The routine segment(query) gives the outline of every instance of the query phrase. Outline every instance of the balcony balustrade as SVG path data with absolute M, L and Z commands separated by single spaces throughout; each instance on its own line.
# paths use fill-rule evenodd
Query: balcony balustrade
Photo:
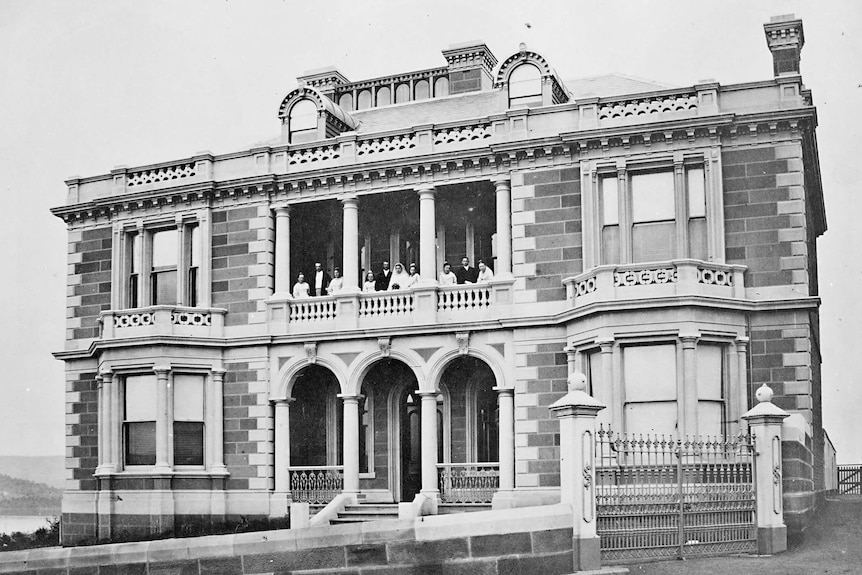
M 486 284 L 471 284 L 451 286 L 417 286 L 407 290 L 365 293 L 341 294 L 313 298 L 295 299 L 277 294 L 266 302 L 270 333 L 308 333 L 443 323 L 462 323 L 466 320 L 477 321 L 496 319 L 509 313 L 512 300 L 513 280 L 493 280 Z
M 342 492 L 344 483 L 343 465 L 334 465 L 332 466 L 292 466 L 288 468 L 290 483 L 291 501 L 308 503 L 312 505 L 326 505 Z
M 438 473 L 438 482 L 442 504 L 467 505 L 484 505 L 491 504 L 494 495 L 499 488 L 499 462 L 486 462 L 484 463 L 445 463 L 437 465 Z
M 746 266 L 718 264 L 696 260 L 675 260 L 667 262 L 599 266 L 589 271 L 563 280 L 567 293 L 567 299 L 571 307 L 579 307 L 598 302 L 656 297 L 696 295 L 741 299 L 745 297 L 744 274 Z
M 162 336 L 223 337 L 224 317 L 226 310 L 211 308 L 198 308 L 164 305 L 102 312 L 100 319 L 102 326 L 102 339 L 109 339 L 131 337 Z

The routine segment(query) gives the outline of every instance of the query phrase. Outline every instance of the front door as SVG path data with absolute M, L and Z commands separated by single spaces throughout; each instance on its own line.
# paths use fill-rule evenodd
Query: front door
M 412 501 L 421 488 L 421 406 L 420 397 L 416 394 L 416 390 L 405 390 L 401 404 L 400 431 L 401 477 L 401 501 Z

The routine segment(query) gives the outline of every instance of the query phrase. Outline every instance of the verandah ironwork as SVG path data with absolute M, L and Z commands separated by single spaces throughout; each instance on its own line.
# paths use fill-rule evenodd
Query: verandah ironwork
M 596 480 L 597 530 L 601 540 L 602 561 L 623 562 L 631 560 L 756 551 L 755 495 L 753 463 L 753 435 L 740 435 L 732 438 L 680 439 L 639 435 L 625 436 L 603 427 L 596 432 Z

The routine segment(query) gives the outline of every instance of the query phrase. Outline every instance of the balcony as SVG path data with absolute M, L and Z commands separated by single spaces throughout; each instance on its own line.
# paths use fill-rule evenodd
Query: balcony
M 570 306 L 576 308 L 599 302 L 692 295 L 741 299 L 745 298 L 744 276 L 745 266 L 720 264 L 694 260 L 676 260 L 667 262 L 599 266 L 587 272 L 563 280 Z
M 100 320 L 102 325 L 102 339 L 156 336 L 219 337 L 223 337 L 225 309 L 187 307 L 167 305 L 101 312 Z
M 331 331 L 358 330 L 432 324 L 462 323 L 467 319 L 474 321 L 495 320 L 510 313 L 514 280 L 504 279 L 487 283 L 450 286 L 418 286 L 407 290 L 345 294 L 303 299 L 295 299 L 278 293 L 267 301 L 267 311 L 270 333 L 275 334 L 317 333 Z

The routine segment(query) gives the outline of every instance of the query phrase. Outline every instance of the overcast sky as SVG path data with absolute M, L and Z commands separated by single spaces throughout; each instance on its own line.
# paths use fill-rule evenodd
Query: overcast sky
M 0 297 L 0 455 L 52 455 L 64 452 L 64 381 L 62 365 L 49 354 L 64 347 L 66 226 L 47 211 L 63 203 L 67 177 L 103 174 L 119 164 L 132 166 L 186 157 L 203 150 L 226 154 L 279 135 L 278 106 L 303 71 L 333 65 L 354 80 L 444 65 L 441 50 L 455 43 L 482 38 L 501 61 L 517 50 L 520 41 L 544 55 L 564 80 L 616 72 L 682 87 L 710 77 L 724 84 L 771 79 L 773 69 L 761 26 L 773 15 L 793 13 L 803 18 L 806 44 L 802 53 L 802 74 L 819 110 L 818 136 L 829 230 L 818 242 L 822 307 L 824 425 L 837 446 L 839 462 L 862 462 L 861 371 L 851 361 L 859 351 L 862 242 L 852 217 L 858 212 L 859 155 L 862 84 L 862 2 L 847 0 L 816 3 L 784 0 L 702 2 L 684 1 L 484 1 L 382 2 L 88 1 L 0 0 L 0 256 L 2 275 Z

